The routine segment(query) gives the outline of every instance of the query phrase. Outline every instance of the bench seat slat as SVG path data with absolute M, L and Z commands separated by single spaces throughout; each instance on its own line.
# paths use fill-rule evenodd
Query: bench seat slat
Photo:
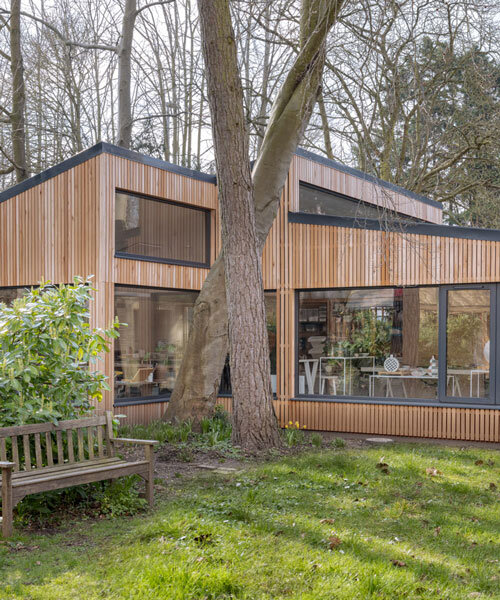
M 132 463 L 124 461 L 119 463 L 115 463 L 98 467 L 80 468 L 72 469 L 58 473 L 46 474 L 42 471 L 32 477 L 28 478 L 18 479 L 12 482 L 12 486 L 14 491 L 14 495 L 22 495 L 23 491 L 29 494 L 83 484 L 96 481 L 133 474 L 147 474 L 149 464 L 148 461 L 140 461 Z

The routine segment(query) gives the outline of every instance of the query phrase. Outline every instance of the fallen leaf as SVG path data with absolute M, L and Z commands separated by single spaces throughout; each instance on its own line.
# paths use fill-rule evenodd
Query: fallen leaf
M 329 549 L 332 550 L 333 550 L 339 546 L 342 542 L 340 538 L 336 536 L 330 536 L 328 540 L 329 544 Z
M 334 518 L 324 518 L 320 520 L 320 523 L 325 524 L 332 524 L 336 521 L 335 520 Z
M 490 458 L 487 462 L 488 466 L 494 466 L 495 462 L 491 459 Z
M 402 568 L 407 566 L 405 562 L 400 560 L 395 559 L 391 559 L 391 562 L 394 566 Z
M 497 489 L 497 485 L 494 483 L 492 481 L 489 485 L 489 489 L 491 490 L 495 490 Z
M 478 466 L 482 465 L 484 464 L 483 460 L 479 459 L 477 460 L 476 460 L 474 464 Z
M 438 526 L 434 529 L 434 536 L 438 536 L 441 530 L 441 528 L 442 527 Z

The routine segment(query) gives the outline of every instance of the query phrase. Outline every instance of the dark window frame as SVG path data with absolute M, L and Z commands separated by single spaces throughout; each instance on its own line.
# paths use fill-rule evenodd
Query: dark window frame
M 428 222 L 405 213 L 399 212 L 393 209 L 370 203 L 360 199 L 355 198 L 339 192 L 333 191 L 311 183 L 299 180 L 299 204 L 298 211 L 292 211 L 297 214 L 306 215 L 314 215 L 319 217 L 352 219 L 359 223 L 363 223 L 366 221 L 383 219 L 384 215 L 389 215 L 393 222 L 397 224 L 403 223 L 407 224 L 416 223 L 425 223 Z M 319 214 L 300 210 L 300 188 L 303 187 L 330 195 L 334 198 L 336 197 L 342 200 L 346 200 L 353 204 L 381 212 L 378 217 L 363 216 L 362 214 L 349 217 L 340 216 L 331 214 Z
M 497 341 L 497 333 L 500 333 L 500 299 L 500 283 L 481 284 L 429 285 L 353 287 L 323 288 L 301 288 L 295 290 L 295 357 L 294 396 L 291 400 L 342 403 L 353 403 L 439 407 L 475 408 L 480 409 L 500 409 L 500 340 Z M 396 397 L 395 398 L 338 395 L 334 396 L 329 396 L 317 394 L 299 394 L 299 351 L 298 336 L 299 326 L 300 292 L 321 292 L 351 290 L 396 289 L 399 288 L 411 289 L 428 288 L 437 288 L 439 301 L 438 310 L 438 338 L 439 356 L 445 356 L 444 360 L 439 359 L 438 384 L 438 391 L 436 400 L 417 399 Z M 456 289 L 490 289 L 490 393 L 488 398 L 466 398 L 446 396 L 446 371 L 447 367 L 446 352 L 447 292 Z
M 205 250 L 206 262 L 188 261 L 172 258 L 166 258 L 125 252 L 116 250 L 116 210 L 115 208 L 113 218 L 115 230 L 115 243 L 114 254 L 115 258 L 134 260 L 182 266 L 186 266 L 209 269 L 211 265 L 211 232 L 212 210 L 207 208 L 149 195 L 142 193 L 134 192 L 121 188 L 115 188 L 115 199 L 117 194 L 125 194 L 137 198 L 175 206 L 185 208 L 205 214 L 205 238 L 206 236 Z

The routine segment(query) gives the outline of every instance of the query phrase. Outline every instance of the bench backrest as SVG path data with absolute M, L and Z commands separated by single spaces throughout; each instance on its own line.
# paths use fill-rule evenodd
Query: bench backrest
M 88 460 L 93 460 L 113 456 L 113 446 L 109 440 L 113 437 L 112 426 L 112 413 L 108 411 L 105 415 L 95 416 L 74 420 L 60 421 L 56 426 L 52 423 L 44 423 L 0 428 L 0 460 L 15 463 L 14 471 L 30 471 Z

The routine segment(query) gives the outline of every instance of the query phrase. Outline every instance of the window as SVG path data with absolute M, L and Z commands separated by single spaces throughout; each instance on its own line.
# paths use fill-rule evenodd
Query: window
M 269 344 L 269 350 L 271 370 L 271 381 L 273 394 L 277 394 L 277 372 L 276 365 L 277 355 L 276 351 L 277 345 L 276 332 L 277 334 L 276 323 L 276 294 L 273 292 L 265 292 L 265 297 L 266 319 Z M 219 394 L 223 395 L 230 396 L 232 392 L 231 387 L 231 379 L 230 374 L 229 355 L 226 360 L 221 379 Z
M 499 404 L 500 389 L 497 385 L 494 366 L 497 362 L 496 343 L 498 326 L 496 310 L 499 284 L 453 286 L 369 289 L 365 288 L 298 292 L 298 395 L 316 395 L 330 397 L 401 399 L 447 402 L 462 404 Z
M 392 210 L 374 205 L 324 189 L 301 182 L 299 186 L 299 212 L 340 217 L 348 217 L 362 219 L 377 219 L 391 217 L 396 217 L 400 220 L 411 221 L 416 221 L 416 219 L 406 215 L 398 213 Z
M 437 398 L 438 378 L 436 367 L 439 355 L 438 344 L 438 287 L 422 288 L 356 289 L 300 293 L 298 334 L 299 362 L 299 393 L 334 396 L 421 398 L 431 400 Z
M 192 315 L 192 311 L 198 292 L 190 292 L 115 286 L 115 313 L 121 323 L 125 323 L 129 326 L 120 328 L 120 336 L 115 342 L 115 401 L 154 397 L 168 397 L 173 389 L 186 344 Z
M 115 206 L 115 252 L 118 257 L 146 258 L 157 261 L 208 267 L 210 260 L 210 213 L 206 210 L 157 199 L 147 198 L 123 192 L 117 192 Z
M 491 291 L 487 289 L 452 289 L 447 292 L 446 332 L 447 380 L 446 395 L 450 397 L 488 398 L 490 394 L 490 342 L 491 320 Z

